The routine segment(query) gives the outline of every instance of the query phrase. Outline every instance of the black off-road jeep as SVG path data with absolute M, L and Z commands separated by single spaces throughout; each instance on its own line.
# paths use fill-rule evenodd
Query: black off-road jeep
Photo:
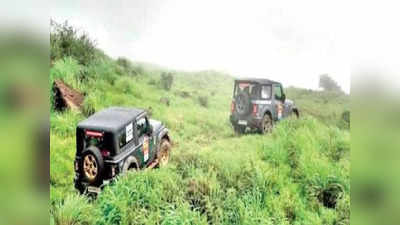
M 264 134 L 270 132 L 273 126 L 274 122 L 292 115 L 299 116 L 299 112 L 293 101 L 286 99 L 281 83 L 266 79 L 255 79 L 249 78 L 247 79 L 241 79 L 235 80 L 233 98 L 231 109 L 230 120 L 234 128 L 237 133 L 244 133 L 247 127 L 255 129 Z
M 161 122 L 149 119 L 145 111 L 140 109 L 116 107 L 112 107 L 96 113 L 78 124 L 76 132 L 76 158 L 74 163 L 75 173 L 75 187 L 82 193 L 99 193 L 102 187 L 109 182 L 119 174 L 131 170 L 137 170 L 149 167 L 162 166 L 168 163 L 171 145 L 171 141 L 168 135 L 168 130 Z

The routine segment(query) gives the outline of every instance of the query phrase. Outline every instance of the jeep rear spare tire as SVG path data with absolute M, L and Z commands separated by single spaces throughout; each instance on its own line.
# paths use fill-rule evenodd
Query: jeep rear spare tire
M 249 114 L 250 113 L 251 105 L 250 96 L 247 92 L 243 91 L 242 91 L 236 96 L 235 101 L 235 105 L 236 103 L 235 109 L 238 114 L 244 116 Z
M 81 166 L 80 165 L 81 170 L 81 174 L 82 176 L 84 181 L 89 183 L 90 184 L 97 184 L 102 181 L 103 172 L 104 168 L 104 162 L 101 154 L 98 148 L 93 146 L 91 146 L 84 151 L 82 155 Z

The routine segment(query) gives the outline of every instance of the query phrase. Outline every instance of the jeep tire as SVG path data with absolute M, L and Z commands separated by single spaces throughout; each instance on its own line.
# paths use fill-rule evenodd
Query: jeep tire
M 296 109 L 292 110 L 292 111 L 290 115 L 291 118 L 294 119 L 299 119 L 299 113 L 297 109 Z
M 262 121 L 261 122 L 260 133 L 262 134 L 266 134 L 271 132 L 273 127 L 273 122 L 271 116 L 269 114 L 265 114 L 263 117 Z
M 159 167 L 163 167 L 167 165 L 169 160 L 170 155 L 171 145 L 169 141 L 167 139 L 163 138 L 161 141 L 160 147 L 158 152 L 157 155 L 158 165 Z
M 89 146 L 82 154 L 80 169 L 80 172 L 83 178 L 83 181 L 87 182 L 90 184 L 95 185 L 99 184 L 102 180 L 104 168 L 104 163 L 103 158 L 98 148 L 93 146 Z

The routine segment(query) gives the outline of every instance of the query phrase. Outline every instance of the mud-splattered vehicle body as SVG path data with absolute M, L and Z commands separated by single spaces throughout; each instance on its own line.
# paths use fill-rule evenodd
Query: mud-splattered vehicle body
M 144 168 L 164 165 L 168 162 L 171 145 L 171 141 L 168 134 L 168 130 L 161 122 L 154 120 L 148 118 L 146 111 L 134 108 L 112 107 L 96 113 L 78 124 L 76 131 L 76 154 L 74 163 L 75 175 L 75 187 L 82 193 L 98 193 L 104 185 L 108 183 L 119 174 L 131 170 L 135 171 Z
M 281 83 L 266 79 L 258 79 L 249 78 L 245 79 L 239 79 L 235 80 L 234 87 L 233 98 L 231 108 L 230 120 L 236 132 L 240 133 L 244 133 L 246 128 L 256 129 L 262 133 L 266 133 L 272 130 L 274 122 L 283 119 L 292 115 L 299 116 L 299 112 L 293 101 L 287 99 L 282 86 Z

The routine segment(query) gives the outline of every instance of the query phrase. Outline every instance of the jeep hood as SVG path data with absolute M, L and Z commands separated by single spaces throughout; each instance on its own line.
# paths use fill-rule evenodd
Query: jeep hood
M 152 126 L 154 131 L 158 131 L 163 126 L 161 122 L 156 120 L 150 119 L 149 120 L 149 121 L 151 125 Z

